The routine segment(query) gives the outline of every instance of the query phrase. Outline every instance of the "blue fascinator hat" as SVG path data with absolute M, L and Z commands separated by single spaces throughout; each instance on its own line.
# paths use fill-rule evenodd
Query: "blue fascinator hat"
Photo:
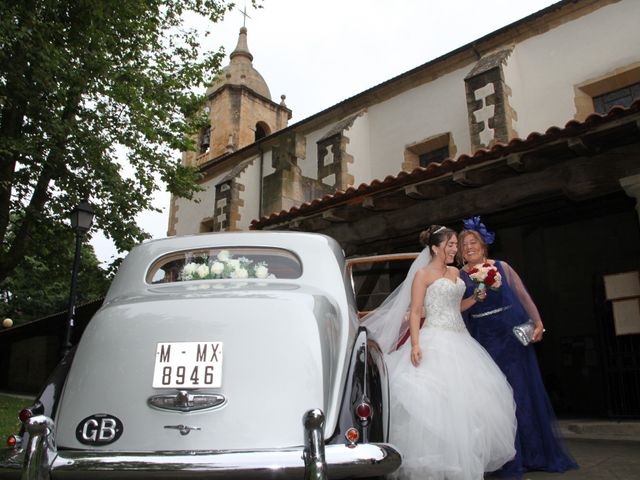
M 475 216 L 470 218 L 463 220 L 464 229 L 477 231 L 487 245 L 494 243 L 495 237 L 495 232 L 489 232 L 484 224 L 480 221 L 480 216 Z

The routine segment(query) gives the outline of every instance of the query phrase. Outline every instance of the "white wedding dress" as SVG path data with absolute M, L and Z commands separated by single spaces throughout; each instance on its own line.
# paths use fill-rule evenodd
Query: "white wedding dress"
M 411 342 L 407 341 L 400 349 L 386 356 L 389 370 L 391 397 L 391 419 L 390 440 L 403 454 L 402 465 L 393 478 L 429 480 L 478 480 L 483 478 L 483 473 L 498 469 L 515 455 L 514 442 L 516 430 L 515 407 L 512 390 L 505 377 L 486 351 L 468 334 L 460 313 L 460 303 L 466 284 L 459 278 L 455 283 L 444 277 L 432 283 L 427 290 L 425 297 L 426 319 L 419 333 L 423 361 L 415 368 L 410 361 Z

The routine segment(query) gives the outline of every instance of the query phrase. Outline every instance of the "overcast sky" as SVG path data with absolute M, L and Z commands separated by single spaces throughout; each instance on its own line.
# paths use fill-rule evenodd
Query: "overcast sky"
M 549 0 L 408 0 L 387 1 L 373 0 L 262 0 L 263 9 L 256 10 L 247 5 L 248 46 L 254 58 L 253 64 L 268 84 L 274 101 L 279 102 L 282 94 L 286 95 L 286 105 L 294 112 L 290 125 L 356 94 L 405 72 L 555 3 Z M 206 38 L 208 50 L 224 46 L 228 56 L 235 47 L 244 15 L 237 9 L 227 14 L 223 22 L 213 27 L 213 34 Z M 146 213 L 139 216 L 139 224 L 155 238 L 165 237 L 168 223 L 169 195 L 163 193 L 156 196 L 155 205 L 163 209 L 163 213 Z M 92 240 L 98 259 L 109 263 L 116 254 L 114 247 L 99 233 Z

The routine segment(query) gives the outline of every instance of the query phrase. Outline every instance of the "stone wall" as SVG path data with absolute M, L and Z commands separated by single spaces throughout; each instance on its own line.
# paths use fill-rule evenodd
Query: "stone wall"
M 505 49 L 483 57 L 478 62 L 465 79 L 465 87 L 468 111 L 469 129 L 472 147 L 474 151 L 480 148 L 491 148 L 496 142 L 507 143 L 516 136 L 513 126 L 513 121 L 516 117 L 516 113 L 511 107 L 508 100 L 512 92 L 506 83 L 502 67 L 506 62 L 511 53 L 512 49 Z

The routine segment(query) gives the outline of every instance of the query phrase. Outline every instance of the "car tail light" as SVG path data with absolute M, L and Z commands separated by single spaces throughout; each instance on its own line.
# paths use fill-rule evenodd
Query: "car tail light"
M 369 420 L 371 416 L 371 407 L 368 403 L 364 402 L 363 402 L 358 405 L 357 406 L 355 410 L 358 417 L 361 422 L 365 422 Z
M 359 431 L 355 428 L 351 427 L 346 431 L 345 436 L 348 442 L 347 446 L 350 447 L 355 447 L 355 446 L 358 441 L 360 436 Z
M 21 422 L 24 423 L 28 421 L 34 414 L 34 412 L 29 408 L 25 408 L 20 411 L 18 416 Z
M 21 443 L 21 437 L 20 437 L 16 435 L 10 435 L 7 439 L 7 444 L 9 448 L 12 448 L 19 447 Z
M 21 422 L 24 423 L 28 421 L 32 417 L 36 415 L 40 415 L 44 413 L 44 406 L 40 401 L 36 401 L 34 404 L 21 410 L 18 416 Z

